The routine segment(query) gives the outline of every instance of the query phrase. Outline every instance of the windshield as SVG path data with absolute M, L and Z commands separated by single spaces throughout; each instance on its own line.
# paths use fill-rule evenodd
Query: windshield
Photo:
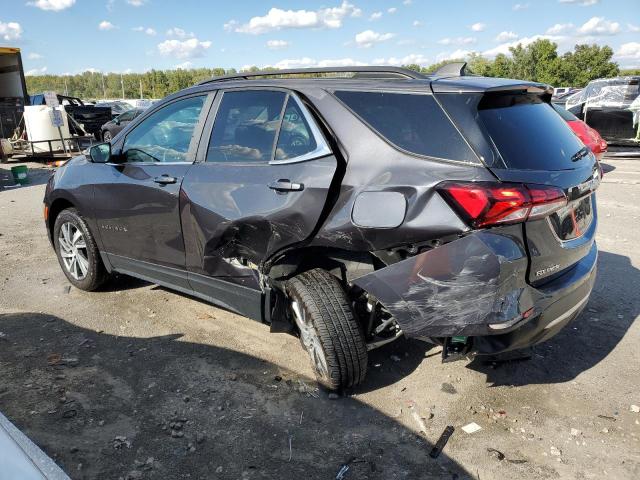
M 575 155 L 585 147 L 571 130 L 567 123 L 551 106 L 536 95 L 487 94 L 478 106 L 478 113 L 483 124 L 501 156 L 506 168 L 532 170 L 564 170 L 577 168 L 584 155 Z

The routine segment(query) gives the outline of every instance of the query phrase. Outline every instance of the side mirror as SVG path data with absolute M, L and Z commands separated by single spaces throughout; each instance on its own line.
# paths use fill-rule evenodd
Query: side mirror
M 90 160 L 94 163 L 107 163 L 111 158 L 111 144 L 107 142 L 108 143 L 103 143 L 92 146 L 89 150 L 89 154 Z

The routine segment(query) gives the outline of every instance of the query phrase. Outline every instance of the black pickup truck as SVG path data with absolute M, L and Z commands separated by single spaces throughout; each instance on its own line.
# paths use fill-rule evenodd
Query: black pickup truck
M 77 124 L 70 122 L 69 125 L 70 133 L 77 135 L 92 134 L 99 140 L 101 133 L 101 126 L 112 119 L 111 107 L 105 107 L 86 104 L 79 98 L 60 95 L 57 95 L 59 103 L 64 106 L 66 112 Z M 36 94 L 30 96 L 31 105 L 45 105 L 44 94 Z

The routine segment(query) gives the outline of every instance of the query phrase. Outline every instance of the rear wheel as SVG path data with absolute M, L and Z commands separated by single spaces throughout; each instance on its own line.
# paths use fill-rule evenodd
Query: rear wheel
M 333 390 L 357 385 L 364 380 L 367 368 L 367 350 L 364 338 L 347 296 L 338 279 L 323 269 L 315 269 L 296 276 L 287 283 L 287 291 L 291 303 L 291 312 L 299 330 L 301 343 L 310 355 L 317 381 L 327 388 Z
M 56 218 L 53 235 L 55 250 L 60 264 L 65 275 L 71 284 L 82 290 L 91 291 L 96 289 L 105 282 L 108 276 L 95 241 L 84 220 L 78 213 L 76 209 L 70 208 L 62 211 Z
M 110 142 L 112 138 L 112 135 L 110 131 L 106 130 L 107 131 L 104 131 L 102 136 L 104 142 Z

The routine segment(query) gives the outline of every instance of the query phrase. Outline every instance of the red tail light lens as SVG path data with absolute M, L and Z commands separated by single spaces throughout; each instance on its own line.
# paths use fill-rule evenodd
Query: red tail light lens
M 438 189 L 451 206 L 473 227 L 486 227 L 492 225 L 523 222 L 529 219 L 541 218 L 550 214 L 566 205 L 567 201 L 565 194 L 561 189 L 555 187 L 519 184 L 443 182 Z

